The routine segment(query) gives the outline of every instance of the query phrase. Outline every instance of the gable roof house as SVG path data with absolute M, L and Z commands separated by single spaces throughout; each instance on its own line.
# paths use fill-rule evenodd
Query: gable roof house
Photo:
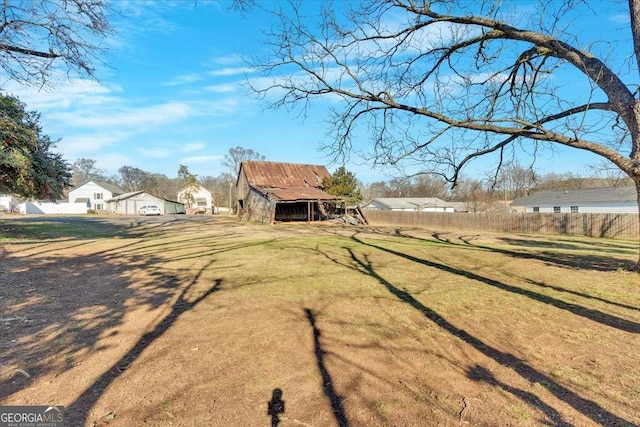
M 243 219 L 266 223 L 273 223 L 277 221 L 307 221 L 318 220 L 327 216 L 327 209 L 332 209 L 342 198 L 331 195 L 323 191 L 323 179 L 331 176 L 325 166 L 315 165 L 259 161 L 246 161 L 241 163 L 236 184 L 236 196 L 238 204 L 238 215 Z
M 546 191 L 534 194 L 530 196 L 516 199 L 511 203 L 511 208 L 530 213 L 638 213 L 638 204 L 636 190 L 634 186 L 623 186 L 619 187 L 598 188 L 562 191 Z
M 87 208 L 97 211 L 102 211 L 106 210 L 106 206 L 105 201 L 117 196 L 124 194 L 125 192 L 116 186 L 111 184 L 91 180 L 69 191 L 68 196 L 69 203 L 85 203 Z
M 188 213 L 214 213 L 214 202 L 212 192 L 200 185 L 197 186 L 189 185 L 178 191 L 177 196 L 177 200 L 185 205 L 185 207 Z
M 404 211 L 437 212 L 455 212 L 455 207 L 454 203 L 444 201 L 438 198 L 432 197 L 424 197 L 420 198 L 416 197 L 412 198 L 406 197 L 408 198 L 376 198 L 372 199 L 363 206 L 363 209 L 368 210 Z
M 169 214 L 181 214 L 185 213 L 184 203 L 167 200 L 142 190 L 137 191 L 121 194 L 105 201 L 106 205 L 105 210 L 110 213 L 129 215 L 135 215 L 139 213 L 140 208 L 147 205 L 154 205 L 158 207 L 162 215 Z

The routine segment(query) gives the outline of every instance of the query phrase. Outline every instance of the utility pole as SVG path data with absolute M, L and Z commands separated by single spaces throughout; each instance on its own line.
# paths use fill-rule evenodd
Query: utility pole
M 229 183 L 229 215 L 232 215 L 233 211 L 232 206 L 232 191 L 233 183 Z

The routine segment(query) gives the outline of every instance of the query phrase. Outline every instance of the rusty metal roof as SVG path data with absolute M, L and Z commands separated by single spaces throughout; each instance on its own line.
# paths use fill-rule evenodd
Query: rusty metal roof
M 241 163 L 240 169 L 243 170 L 249 184 L 254 187 L 275 188 L 301 187 L 321 188 L 323 179 L 331 176 L 325 166 L 304 164 L 258 161 L 246 161 Z
M 272 188 L 256 187 L 257 190 L 271 198 L 283 202 L 289 202 L 311 200 L 319 200 L 332 201 L 343 200 L 339 197 L 331 195 L 319 189 L 311 187 L 290 187 L 282 189 L 283 188 Z

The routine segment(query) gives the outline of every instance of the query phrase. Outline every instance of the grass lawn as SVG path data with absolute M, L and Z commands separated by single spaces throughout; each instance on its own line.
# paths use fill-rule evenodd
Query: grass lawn
M 574 237 L 466 233 L 427 229 L 294 224 L 260 225 L 220 216 L 182 216 L 154 218 L 116 217 L 0 218 L 0 405 L 65 405 L 68 426 L 489 426 L 640 426 L 640 275 L 626 271 L 638 257 L 638 242 Z

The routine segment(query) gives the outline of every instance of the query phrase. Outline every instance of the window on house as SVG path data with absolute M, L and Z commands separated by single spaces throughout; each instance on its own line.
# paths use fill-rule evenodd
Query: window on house
M 559 206 L 554 206 L 553 209 L 554 213 L 560 213 L 561 211 L 561 207 Z
M 97 200 L 101 200 L 103 197 L 103 193 L 94 193 L 94 199 Z
M 95 204 L 95 210 L 101 210 L 103 209 L 103 205 L 101 204 Z
M 571 213 L 578 213 L 579 211 L 578 206 L 571 206 Z
M 540 212 L 540 208 L 538 207 L 533 207 L 533 212 Z

